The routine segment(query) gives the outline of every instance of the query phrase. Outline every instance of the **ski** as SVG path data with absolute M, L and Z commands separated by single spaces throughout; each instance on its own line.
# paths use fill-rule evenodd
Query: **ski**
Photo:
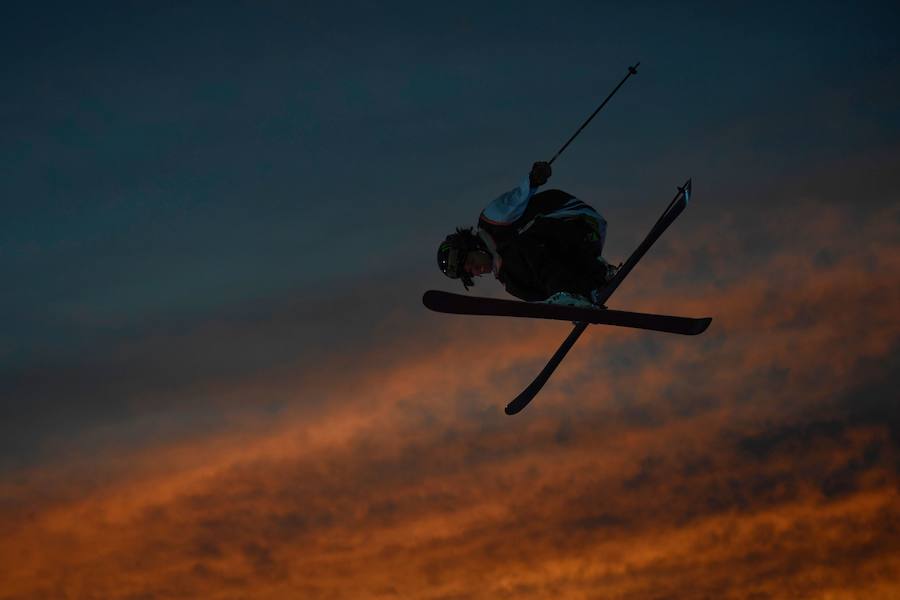
M 691 179 L 679 188 L 676 195 L 645 238 L 618 271 L 614 277 L 604 289 L 598 302 L 605 303 L 643 256 L 662 234 L 675 220 L 685 208 L 691 196 Z M 505 407 L 505 414 L 512 415 L 518 413 L 529 404 L 541 389 L 571 348 L 586 329 L 590 323 L 584 322 L 578 322 L 571 332 L 532 383 Z
M 439 312 L 455 314 L 535 318 L 609 325 L 687 335 L 697 335 L 705 331 L 711 321 L 711 318 L 692 318 L 605 309 L 570 306 L 537 302 L 528 302 L 470 296 L 434 290 L 428 290 L 423 296 L 423 303 L 427 308 Z

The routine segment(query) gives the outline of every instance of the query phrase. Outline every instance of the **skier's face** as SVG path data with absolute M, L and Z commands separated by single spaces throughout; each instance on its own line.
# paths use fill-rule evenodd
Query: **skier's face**
M 490 256 L 486 253 L 482 251 L 474 251 L 467 254 L 464 266 L 466 272 L 472 276 L 479 276 L 491 271 L 492 267 L 492 261 Z

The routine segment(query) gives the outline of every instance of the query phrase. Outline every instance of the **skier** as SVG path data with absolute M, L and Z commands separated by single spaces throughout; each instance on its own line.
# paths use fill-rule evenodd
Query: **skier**
M 523 300 L 591 307 L 601 304 L 599 290 L 611 280 L 617 269 L 609 264 L 601 255 L 606 235 L 607 222 L 596 210 L 570 194 L 558 189 L 537 192 L 548 180 L 552 173 L 549 162 L 534 162 L 528 177 L 516 188 L 496 198 L 481 213 L 476 230 L 459 228 L 440 244 L 437 256 L 439 268 L 448 277 L 461 280 L 466 289 L 474 285 L 473 277 L 492 272 L 510 294 Z

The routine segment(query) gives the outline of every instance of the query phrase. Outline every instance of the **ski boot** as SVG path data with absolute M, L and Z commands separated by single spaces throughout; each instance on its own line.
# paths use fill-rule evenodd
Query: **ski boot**
M 565 292 L 558 292 L 541 302 L 552 304 L 591 309 L 594 310 L 605 308 L 605 306 L 599 306 L 593 302 L 590 298 L 576 294 Z M 572 325 L 579 325 L 578 322 L 573 321 Z
M 602 268 L 605 268 L 604 283 L 607 284 L 613 279 L 618 271 L 622 267 L 623 263 L 620 262 L 617 266 L 614 266 L 607 261 L 602 257 L 598 256 L 597 258 L 598 262 L 602 264 Z
M 622 266 L 622 262 L 617 266 L 613 266 L 601 257 L 597 257 L 598 262 L 600 262 L 605 269 L 603 285 L 600 287 L 591 291 L 589 295 L 589 299 L 596 308 L 604 309 L 608 308 L 602 303 L 601 299 L 604 289 L 614 278 Z
M 543 303 L 567 306 L 583 308 L 589 308 L 593 309 L 598 308 L 590 299 L 584 296 L 567 292 L 559 292 L 542 301 Z

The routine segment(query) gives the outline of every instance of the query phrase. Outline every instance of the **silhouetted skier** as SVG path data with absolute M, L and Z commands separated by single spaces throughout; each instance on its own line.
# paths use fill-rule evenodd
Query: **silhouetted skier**
M 539 191 L 553 173 L 548 162 L 535 162 L 528 177 L 517 187 L 496 198 L 482 211 L 476 228 L 459 228 L 440 244 L 437 255 L 439 268 L 448 277 L 461 280 L 466 289 L 474 285 L 473 277 L 492 272 L 510 294 L 525 301 L 538 301 L 589 306 L 597 302 L 599 289 L 611 279 L 616 270 L 601 255 L 606 235 L 607 222 L 594 208 L 570 194 L 558 189 Z

